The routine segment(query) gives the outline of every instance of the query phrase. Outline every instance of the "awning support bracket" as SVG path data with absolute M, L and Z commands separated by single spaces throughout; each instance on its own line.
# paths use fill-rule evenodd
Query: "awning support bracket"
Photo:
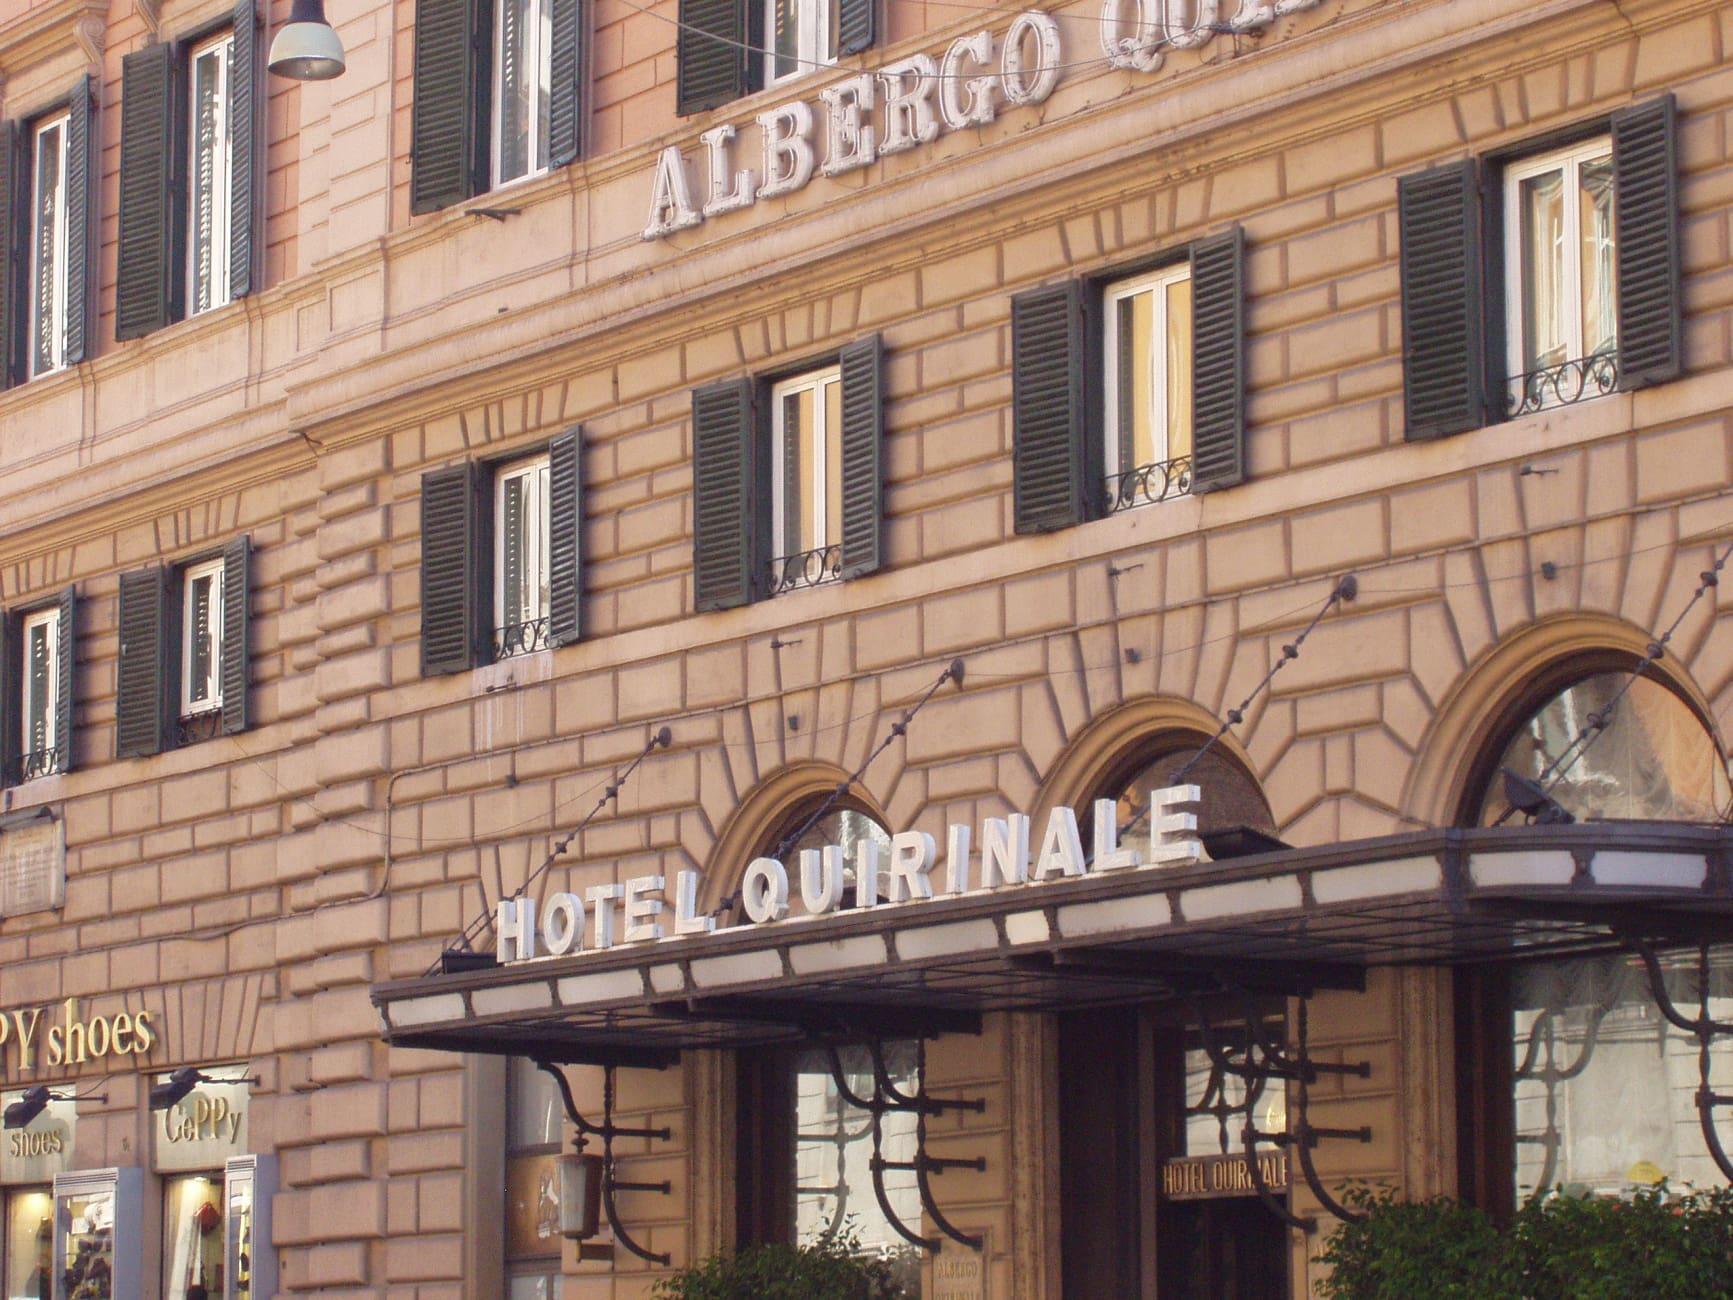
M 985 1157 L 964 1159 L 931 1156 L 927 1151 L 927 1118 L 954 1110 L 984 1113 L 985 1099 L 936 1097 L 926 1093 L 926 1038 L 917 1038 L 919 1090 L 906 1094 L 895 1086 L 885 1061 L 883 1040 L 873 1039 L 864 1044 L 872 1065 L 873 1087 L 866 1097 L 855 1092 L 849 1083 L 837 1045 L 831 1041 L 824 1044 L 833 1081 L 843 1102 L 872 1115 L 873 1152 L 869 1165 L 876 1200 L 890 1227 L 912 1246 L 937 1254 L 944 1244 L 939 1236 L 927 1237 L 905 1223 L 891 1203 L 884 1176 L 891 1172 L 913 1173 L 923 1210 L 943 1236 L 979 1252 L 985 1245 L 982 1236 L 966 1233 L 951 1222 L 937 1206 L 929 1178 L 952 1169 L 986 1170 Z M 916 1150 L 909 1160 L 889 1160 L 883 1153 L 883 1117 L 890 1112 L 912 1112 L 916 1117 Z
M 671 1263 L 671 1254 L 651 1251 L 637 1242 L 621 1223 L 615 1194 L 620 1191 L 654 1192 L 663 1195 L 671 1195 L 671 1181 L 649 1182 L 620 1180 L 613 1145 L 618 1138 L 638 1138 L 667 1142 L 673 1137 L 670 1127 L 635 1127 L 616 1125 L 613 1120 L 615 1085 L 615 1068 L 604 1066 L 604 1112 L 601 1124 L 589 1119 L 579 1111 L 563 1069 L 546 1060 L 532 1058 L 536 1067 L 549 1074 L 556 1082 L 567 1117 L 578 1131 L 574 1143 L 575 1150 L 581 1154 L 588 1138 L 599 1138 L 603 1149 L 603 1168 L 601 1184 L 601 1207 L 615 1241 L 635 1256 L 654 1265 L 665 1267 Z
M 1696 1040 L 1698 1045 L 1699 1085 L 1695 1099 L 1706 1147 L 1724 1177 L 1733 1182 L 1733 1166 L 1720 1135 L 1715 1114 L 1718 1107 L 1733 1107 L 1733 1095 L 1717 1093 L 1711 1085 L 1712 1051 L 1717 1036 L 1733 1036 L 1733 1024 L 1713 1019 L 1710 1013 L 1710 944 L 1706 941 L 1698 945 L 1699 1007 L 1696 1017 L 1685 1017 L 1665 987 L 1665 975 L 1652 945 L 1642 940 L 1633 940 L 1632 945 L 1644 964 L 1656 1003 L 1668 1021 Z

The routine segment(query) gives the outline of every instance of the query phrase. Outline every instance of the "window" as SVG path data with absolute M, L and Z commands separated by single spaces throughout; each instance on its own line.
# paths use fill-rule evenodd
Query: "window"
M 188 60 L 189 106 L 189 173 L 187 301 L 189 315 L 223 305 L 231 300 L 230 275 L 234 128 L 231 83 L 234 54 L 234 36 L 227 31 L 193 48 Z
M 224 561 L 218 558 L 189 566 L 182 576 L 182 669 L 180 717 L 189 718 L 221 710 L 222 705 L 221 673 L 224 581 Z
M 839 0 L 764 0 L 767 7 L 765 30 L 771 34 L 770 48 L 766 54 L 766 85 L 798 76 L 835 61 L 838 53 Z
M 167 1177 L 164 1181 L 164 1295 L 167 1300 L 191 1300 L 195 1297 L 224 1295 L 224 1206 L 226 1201 L 221 1172 Z
M 5 1197 L 5 1293 L 7 1297 L 43 1297 L 51 1294 L 53 1271 L 53 1200 L 48 1186 L 9 1189 Z
M 842 529 L 842 386 L 840 365 L 777 383 L 772 389 L 772 448 L 773 551 L 771 591 L 775 593 L 840 577 Z
M 68 300 L 67 289 L 68 245 L 67 144 L 71 114 L 64 112 L 37 123 L 32 130 L 32 173 L 30 239 L 30 319 L 29 376 L 34 377 L 61 369 L 66 363 L 65 340 Z
M 494 594 L 497 626 L 494 633 L 494 657 L 502 658 L 547 648 L 550 595 L 549 550 L 550 528 L 550 460 L 546 456 L 500 469 L 496 477 Z
M 57 704 L 59 675 L 59 610 L 51 609 L 28 614 L 24 619 L 22 643 L 22 699 L 21 780 L 53 770 L 57 740 Z
M 500 0 L 496 7 L 493 103 L 493 185 L 500 185 L 546 171 L 549 165 L 549 136 L 551 109 L 552 0 Z
M 1105 292 L 1105 467 L 1110 511 L 1189 492 L 1192 478 L 1192 302 L 1190 265 L 1183 263 L 1148 275 L 1110 285 Z
M 1508 368 L 1515 399 L 1531 407 L 1557 404 L 1586 383 L 1602 394 L 1616 387 L 1618 330 L 1613 159 L 1610 138 L 1602 138 L 1510 166 L 1505 172 L 1504 207 Z
M 559 1163 L 563 1121 L 561 1103 L 554 1079 L 523 1057 L 511 1057 L 508 1064 L 505 1255 L 508 1278 L 506 1300 L 558 1300 L 561 1249 Z

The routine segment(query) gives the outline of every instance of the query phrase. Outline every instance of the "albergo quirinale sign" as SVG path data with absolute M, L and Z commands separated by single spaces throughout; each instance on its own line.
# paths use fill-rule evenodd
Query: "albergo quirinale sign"
M 683 149 L 669 145 L 658 157 L 645 239 L 657 239 L 697 226 L 706 220 L 802 189 L 816 173 L 829 178 L 871 166 L 878 158 L 932 143 L 940 134 L 988 126 L 1001 109 L 1037 106 L 1051 97 L 1068 65 L 1058 17 L 1037 9 L 1016 14 L 1000 42 L 989 28 L 953 40 L 940 60 L 921 52 L 871 72 L 862 72 L 820 90 L 818 110 L 807 100 L 793 100 L 757 114 L 760 168 L 736 168 L 735 125 L 723 123 L 700 135 L 706 164 L 706 189 L 696 192 Z M 1161 69 L 1165 50 L 1203 47 L 1219 32 L 1250 33 L 1268 27 L 1277 17 L 1315 7 L 1320 0 L 1237 0 L 1180 0 L 1104 0 L 1098 17 L 1080 14 L 1099 28 L 1100 59 L 1114 68 L 1151 75 Z
M 841 911 L 845 900 L 845 867 L 853 866 L 853 911 L 888 904 L 917 904 L 938 897 L 1031 886 L 1099 873 L 1196 863 L 1203 858 L 1194 808 L 1200 797 L 1199 786 L 1185 785 L 1152 791 L 1149 808 L 1150 846 L 1147 852 L 1120 845 L 1116 802 L 1104 798 L 1093 803 L 1093 857 L 1085 855 L 1077 815 L 1067 805 L 1053 808 L 1037 843 L 1028 815 L 984 819 L 980 826 L 978 855 L 972 825 L 949 825 L 942 871 L 935 837 L 921 830 L 892 834 L 887 847 L 867 838 L 857 843 L 851 865 L 841 845 L 801 851 L 793 883 L 785 863 L 764 856 L 749 863 L 741 882 L 740 901 L 751 924 L 771 924 L 791 917 L 791 889 L 796 889 L 807 917 Z M 651 875 L 589 887 L 582 896 L 562 891 L 547 896 L 538 922 L 534 899 L 506 898 L 498 904 L 497 958 L 506 963 L 716 932 L 719 919 L 696 910 L 701 874 L 687 869 L 676 875 L 671 928 L 663 921 L 669 910 L 665 876 Z

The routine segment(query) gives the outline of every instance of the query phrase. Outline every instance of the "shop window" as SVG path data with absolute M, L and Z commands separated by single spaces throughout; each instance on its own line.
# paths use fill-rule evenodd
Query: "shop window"
M 560 1180 L 559 1165 L 563 1119 L 562 1104 L 554 1080 L 524 1057 L 509 1059 L 507 1117 L 505 1258 L 507 1275 L 507 1300 L 558 1300 L 560 1267 Z
M 1192 310 L 1190 264 L 1179 264 L 1148 275 L 1111 283 L 1104 291 L 1105 436 L 1104 455 L 1109 509 L 1114 509 L 1185 494 L 1190 491 L 1192 438 Z
M 1506 330 L 1512 386 L 1535 407 L 1558 404 L 1565 390 L 1559 381 L 1567 367 L 1587 372 L 1594 391 L 1610 392 L 1616 385 L 1617 335 L 1613 167 L 1610 138 L 1602 138 L 1512 165 L 1505 172 L 1504 195 Z
M 45 1300 L 52 1295 L 53 1241 L 53 1199 L 49 1186 L 9 1189 L 5 1197 L 5 1241 L 4 1270 L 7 1300 Z
M 29 237 L 29 324 L 28 377 L 37 377 L 63 368 L 66 363 L 65 337 L 68 306 L 68 235 L 67 149 L 71 115 L 63 111 L 31 125 L 31 173 Z
M 223 647 L 223 561 L 218 558 L 189 566 L 182 572 L 182 676 L 180 688 L 179 716 L 186 721 L 222 708 L 221 664 Z
M 498 186 L 548 170 L 551 106 L 552 0 L 498 0 L 494 8 L 494 73 L 492 119 L 493 185 Z
M 221 1173 L 176 1175 L 164 1179 L 164 1295 L 167 1300 L 199 1300 L 226 1295 L 225 1280 L 224 1186 Z
M 232 220 L 234 109 L 232 84 L 235 42 L 232 32 L 225 32 L 194 47 L 189 56 L 189 93 L 188 312 L 192 315 L 230 302 L 230 267 Z
M 839 365 L 778 382 L 772 389 L 772 592 L 833 580 L 841 575 L 842 479 L 842 379 Z
M 838 0 L 764 0 L 766 8 L 765 28 L 770 38 L 766 58 L 765 82 L 772 85 L 834 63 L 837 56 L 838 24 Z
M 1732 802 L 1726 768 L 1715 739 L 1693 709 L 1669 687 L 1646 676 L 1630 682 L 1628 672 L 1610 671 L 1588 675 L 1556 691 L 1512 729 L 1485 778 L 1475 823 L 1489 826 L 1507 822 L 1512 816 L 1506 785 L 1500 774 L 1505 770 L 1543 786 L 1552 802 L 1577 821 L 1620 820 L 1720 822 Z M 1578 744 L 1594 718 L 1606 721 L 1591 744 Z
M 0 675 L 7 682 L 0 703 L 0 785 L 19 783 L 71 769 L 72 750 L 74 622 L 76 602 L 73 590 L 67 588 L 56 603 L 0 616 Z
M 545 456 L 499 469 L 495 479 L 494 597 L 497 622 L 493 632 L 493 650 L 496 660 L 548 647 L 549 608 L 550 460 Z

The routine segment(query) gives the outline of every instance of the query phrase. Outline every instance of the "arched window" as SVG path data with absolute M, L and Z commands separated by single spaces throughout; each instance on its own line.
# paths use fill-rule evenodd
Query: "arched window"
M 1180 783 L 1179 773 L 1191 763 L 1182 780 L 1201 789 L 1198 819 L 1200 834 L 1210 838 L 1248 831 L 1273 838 L 1277 834 L 1274 819 L 1257 782 L 1229 755 L 1215 748 L 1192 762 L 1204 742 L 1202 737 L 1170 736 L 1135 750 L 1111 770 L 1094 798 L 1112 798 L 1118 802 L 1118 825 L 1127 828 L 1121 835 L 1122 845 L 1148 852 L 1150 830 L 1145 814 L 1150 792 Z
M 1473 824 L 1488 826 L 1511 820 L 1503 770 L 1542 784 L 1553 801 L 1579 821 L 1613 820 L 1718 821 L 1729 804 L 1729 785 L 1724 761 L 1714 738 L 1690 704 L 1663 683 L 1647 677 L 1636 679 L 1615 706 L 1612 702 L 1629 677 L 1627 671 L 1598 671 L 1580 677 L 1547 696 L 1508 732 L 1483 780 Z M 1590 745 L 1572 745 L 1597 716 L 1607 719 L 1604 730 Z

